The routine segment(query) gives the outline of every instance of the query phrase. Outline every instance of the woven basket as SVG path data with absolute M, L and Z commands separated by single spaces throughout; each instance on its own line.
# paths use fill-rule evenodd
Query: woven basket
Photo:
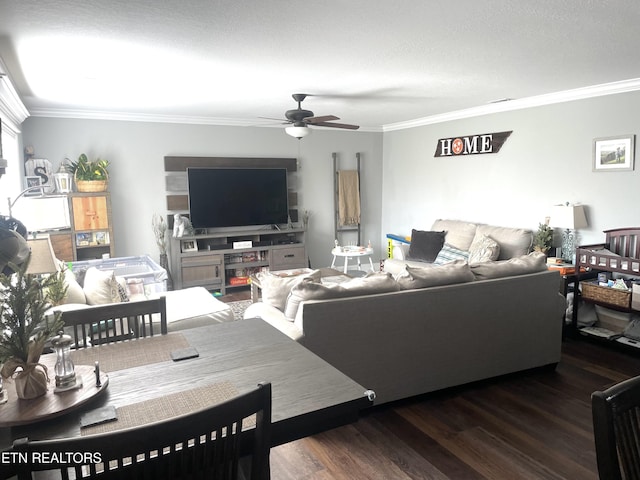
M 103 192 L 107 190 L 107 180 L 94 180 L 88 181 L 84 180 L 76 180 L 76 187 L 78 192 Z
M 631 304 L 631 291 L 620 290 L 609 287 L 604 287 L 592 282 L 581 282 L 582 292 L 582 298 L 624 308 L 630 308 Z

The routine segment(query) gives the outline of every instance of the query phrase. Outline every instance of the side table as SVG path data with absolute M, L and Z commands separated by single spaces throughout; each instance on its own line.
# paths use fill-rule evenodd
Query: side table
M 358 270 L 362 270 L 361 265 L 361 257 L 368 257 L 371 269 L 371 271 L 375 271 L 371 257 L 373 253 L 373 248 L 367 247 L 338 247 L 338 246 L 332 249 L 331 253 L 333 256 L 333 260 L 330 268 L 334 268 L 338 257 L 344 257 L 343 273 L 347 274 L 349 260 L 356 259 Z

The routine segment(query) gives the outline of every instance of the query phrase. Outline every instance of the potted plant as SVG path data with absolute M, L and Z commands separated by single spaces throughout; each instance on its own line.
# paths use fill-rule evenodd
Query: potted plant
M 546 254 L 550 250 L 552 246 L 553 236 L 553 229 L 550 228 L 548 224 L 544 223 L 540 223 L 538 229 L 535 234 L 533 242 L 533 247 L 535 251 L 539 251 Z
M 106 191 L 107 187 L 107 182 L 109 177 L 108 170 L 109 163 L 107 160 L 99 159 L 90 162 L 86 154 L 82 153 L 79 157 L 77 161 L 71 162 L 68 167 L 69 173 L 73 174 L 78 192 L 99 192 Z
M 50 315 L 45 314 L 51 305 L 48 291 L 62 282 L 62 272 L 47 276 L 39 276 L 26 273 L 30 260 L 30 253 L 28 259 L 20 266 L 10 262 L 7 266 L 15 273 L 8 275 L 4 273 L 0 274 L 0 283 L 2 290 L 0 297 L 0 351 L 0 375 L 4 378 L 14 377 L 17 396 L 23 399 L 35 398 L 46 393 L 48 381 L 47 368 L 38 362 L 46 342 L 64 327 L 60 312 Z

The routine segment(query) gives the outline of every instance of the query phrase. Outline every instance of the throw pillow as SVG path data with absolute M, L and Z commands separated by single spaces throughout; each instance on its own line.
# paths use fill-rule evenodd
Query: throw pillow
M 407 265 L 404 271 L 396 276 L 396 280 L 401 289 L 405 290 L 423 288 L 469 282 L 474 280 L 474 276 L 469 266 L 465 261 L 459 260 L 443 265 L 431 265 L 423 267 L 412 267 Z
M 524 255 L 507 260 L 493 261 L 473 264 L 469 265 L 477 281 L 478 280 L 496 278 L 533 273 L 547 270 L 546 261 L 546 255 L 540 252 L 533 252 L 527 255 Z
M 477 263 L 497 260 L 500 253 L 500 245 L 490 237 L 481 233 L 477 233 L 470 247 L 468 259 L 469 263 Z
M 446 243 L 445 243 L 440 251 L 437 256 L 433 263 L 436 265 L 441 265 L 452 262 L 460 260 L 467 262 L 469 257 L 469 252 L 456 248 Z
M 64 271 L 65 283 L 67 287 L 67 293 L 65 298 L 63 302 L 65 304 L 86 304 L 86 297 L 83 289 L 77 281 L 75 275 L 70 269 L 65 267 Z
M 90 267 L 86 272 L 84 280 L 84 292 L 87 300 L 87 304 L 94 305 L 112 303 L 120 303 L 121 299 L 116 278 L 112 271 L 102 271 L 94 267 Z
M 424 231 L 412 229 L 411 241 L 407 258 L 410 260 L 416 260 L 433 263 L 443 246 L 446 233 L 445 231 Z
M 308 280 L 302 282 L 293 287 L 287 301 L 285 312 L 285 317 L 290 321 L 294 321 L 298 311 L 300 303 L 307 300 L 317 300 L 322 299 L 351 297 L 365 295 L 398 291 L 399 286 L 391 274 L 383 272 L 373 272 L 368 274 L 364 277 L 354 278 L 345 282 L 326 285 L 321 283 Z
M 320 281 L 320 271 L 316 270 L 308 274 L 284 277 L 279 276 L 275 273 L 267 272 L 260 272 L 257 276 L 260 282 L 261 287 L 262 301 L 271 305 L 277 308 L 281 311 L 284 311 L 288 295 L 293 287 L 305 279 L 309 278 L 315 281 Z

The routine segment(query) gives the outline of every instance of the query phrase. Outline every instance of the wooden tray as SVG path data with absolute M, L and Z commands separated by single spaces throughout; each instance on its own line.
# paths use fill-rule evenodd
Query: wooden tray
M 79 407 L 95 397 L 105 390 L 108 384 L 108 375 L 100 371 L 101 387 L 96 387 L 96 379 L 93 366 L 85 365 L 75 365 L 76 378 L 82 378 L 83 386 L 78 389 L 58 393 L 54 393 L 55 383 L 51 367 L 49 370 L 51 379 L 47 393 L 40 397 L 30 400 L 18 399 L 15 391 L 14 382 L 10 380 L 4 381 L 4 389 L 8 395 L 8 401 L 0 406 L 0 428 L 29 424 L 53 418 L 62 415 Z

